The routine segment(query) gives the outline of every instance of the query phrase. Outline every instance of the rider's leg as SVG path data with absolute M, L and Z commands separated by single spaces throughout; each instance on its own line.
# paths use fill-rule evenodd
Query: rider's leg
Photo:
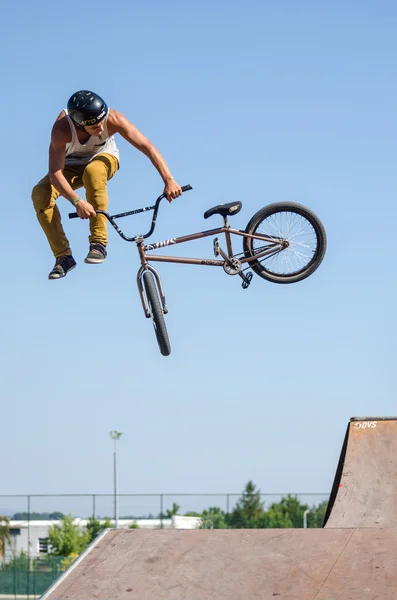
M 47 175 L 33 188 L 32 195 L 32 199 L 38 220 L 46 236 L 55 258 L 72 254 L 69 243 L 64 231 L 61 221 L 61 216 L 56 203 L 59 193 L 50 181 L 49 175 Z M 84 169 L 84 166 L 66 167 L 62 172 L 74 190 L 82 186 L 82 180 L 81 176 Z
M 96 210 L 102 210 L 107 211 L 108 204 L 107 181 L 113 177 L 119 167 L 117 158 L 109 154 L 104 153 L 97 156 L 86 166 L 82 178 L 83 184 L 85 188 L 87 201 L 91 203 Z M 106 247 L 108 241 L 107 230 L 107 221 L 105 216 L 100 215 L 90 219 L 90 230 L 89 243 L 99 243 Z

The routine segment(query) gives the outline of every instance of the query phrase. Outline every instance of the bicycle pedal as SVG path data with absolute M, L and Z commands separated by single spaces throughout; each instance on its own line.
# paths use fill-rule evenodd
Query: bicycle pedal
M 249 286 L 253 276 L 253 274 L 251 271 L 250 273 L 246 273 L 248 274 L 244 276 L 244 279 L 242 283 L 242 287 L 243 289 L 247 289 Z

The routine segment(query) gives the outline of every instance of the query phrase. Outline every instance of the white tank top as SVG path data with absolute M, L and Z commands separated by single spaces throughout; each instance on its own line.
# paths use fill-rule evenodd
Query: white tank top
M 65 165 L 80 165 L 87 164 L 97 155 L 105 153 L 113 155 L 119 160 L 119 151 L 117 147 L 113 136 L 109 136 L 108 132 L 107 123 L 108 116 L 105 117 L 104 130 L 100 136 L 91 136 L 85 144 L 80 144 L 74 123 L 68 114 L 67 109 L 64 109 L 71 129 L 72 137 L 72 141 L 66 144 L 66 150 Z

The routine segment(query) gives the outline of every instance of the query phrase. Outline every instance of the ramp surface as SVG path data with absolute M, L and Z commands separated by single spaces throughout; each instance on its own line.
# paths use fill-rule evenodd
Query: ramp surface
M 92 546 L 81 561 L 76 563 L 42 598 L 42 600 L 282 600 L 394 600 L 397 596 L 397 530 L 374 529 L 248 530 L 150 530 L 121 530 L 110 530 Z
M 345 440 L 336 474 L 325 521 L 327 528 L 397 527 L 397 417 L 382 418 L 378 417 L 370 417 L 360 418 L 356 417 L 350 420 L 347 430 Z

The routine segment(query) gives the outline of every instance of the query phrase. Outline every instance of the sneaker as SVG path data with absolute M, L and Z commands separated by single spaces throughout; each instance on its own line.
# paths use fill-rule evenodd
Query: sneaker
M 64 256 L 57 257 L 56 262 L 54 267 L 47 277 L 50 279 L 56 279 L 60 278 L 65 277 L 68 271 L 72 270 L 76 266 L 76 262 L 72 255 Z
M 105 260 L 107 255 L 106 246 L 101 243 L 97 242 L 92 242 L 94 243 L 90 243 L 90 249 L 88 254 L 85 259 L 85 263 L 93 264 L 97 264 L 101 263 Z

